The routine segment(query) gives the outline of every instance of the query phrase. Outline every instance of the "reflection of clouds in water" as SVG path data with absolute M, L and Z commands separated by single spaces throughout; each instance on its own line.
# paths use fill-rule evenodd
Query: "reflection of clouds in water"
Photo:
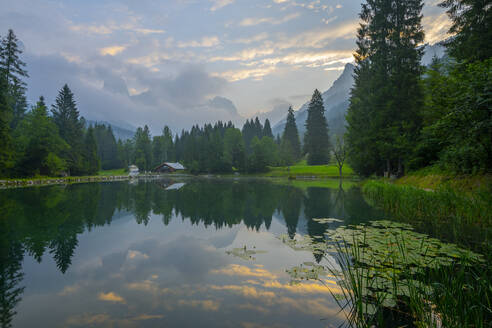
M 266 268 L 260 264 L 239 261 L 231 263 L 234 259 L 226 255 L 223 249 L 217 249 L 208 241 L 189 236 L 182 236 L 170 242 L 153 239 L 149 239 L 131 245 L 125 250 L 105 256 L 97 268 L 77 273 L 77 283 L 66 286 L 55 295 L 45 295 L 42 301 L 51 304 L 59 304 L 61 317 L 55 318 L 65 326 L 119 326 L 123 327 L 160 326 L 195 326 L 198 322 L 201 327 L 232 326 L 237 327 L 286 326 L 316 326 L 321 318 L 329 318 L 330 322 L 341 323 L 343 319 L 337 306 L 330 296 L 330 290 L 336 293 L 337 286 L 326 287 L 317 282 L 306 282 L 291 286 L 283 268 Z M 288 248 L 281 248 L 287 253 Z M 259 237 L 264 234 L 254 234 Z
M 230 265 L 221 269 L 212 270 L 211 273 L 232 276 L 244 276 L 257 277 L 275 279 L 277 276 L 268 271 L 257 266 L 253 268 L 247 266 L 235 264 Z
M 234 241 L 235 240 L 239 230 L 240 230 L 239 226 L 236 226 L 229 230 L 225 230 L 225 233 L 219 230 L 217 230 L 216 234 L 208 239 L 208 242 L 212 245 L 217 248 L 225 248 L 231 245 Z

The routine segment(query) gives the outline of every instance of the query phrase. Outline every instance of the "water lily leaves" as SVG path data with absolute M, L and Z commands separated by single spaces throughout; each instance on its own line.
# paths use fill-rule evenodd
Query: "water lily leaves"
M 319 280 L 321 276 L 327 276 L 329 273 L 324 266 L 315 264 L 312 262 L 305 262 L 299 266 L 296 266 L 286 271 L 289 275 L 291 279 L 290 282 L 291 285 L 299 284 L 303 280 Z
M 291 239 L 286 233 L 281 235 L 277 237 L 280 241 L 292 249 L 296 251 L 309 251 L 315 254 L 319 254 L 321 255 L 328 251 L 330 247 L 329 245 L 323 242 L 318 242 L 309 236 L 304 236 L 300 238 L 296 237 L 297 238 Z M 321 238 L 323 236 L 318 236 Z
M 345 221 L 339 219 L 333 218 L 313 218 L 312 220 L 319 223 L 324 224 L 336 222 L 340 222 L 341 223 Z
M 244 247 L 240 248 L 234 248 L 230 251 L 226 251 L 226 254 L 243 259 L 244 260 L 250 260 L 252 261 L 256 259 L 253 255 L 258 254 L 263 254 L 268 252 L 260 250 L 252 249 L 247 249 L 247 248 L 246 244 Z
M 287 234 L 278 237 L 283 243 L 295 250 L 311 251 L 315 254 L 325 254 L 329 252 L 337 252 L 342 264 L 338 270 L 332 267 L 328 268 L 309 262 L 305 262 L 300 266 L 287 270 L 294 284 L 302 280 L 317 279 L 328 272 L 336 275 L 339 285 L 351 295 L 352 301 L 356 299 L 364 305 L 366 315 L 374 314 L 379 308 L 395 308 L 398 303 L 416 294 L 426 299 L 433 293 L 433 287 L 426 284 L 419 280 L 429 270 L 437 269 L 443 266 L 449 266 L 459 261 L 460 265 L 473 265 L 479 262 L 484 262 L 483 256 L 473 252 L 414 231 L 411 225 L 403 223 L 384 220 L 380 220 L 365 224 L 342 226 L 335 229 L 327 229 L 325 233 L 326 242 L 319 242 L 319 238 L 304 236 L 291 239 Z M 338 222 L 331 219 L 312 219 L 317 222 L 322 223 Z

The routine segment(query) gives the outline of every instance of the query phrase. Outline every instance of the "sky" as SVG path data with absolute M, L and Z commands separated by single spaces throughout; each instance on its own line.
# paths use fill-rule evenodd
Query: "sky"
M 158 133 L 167 124 L 175 131 L 197 124 L 219 120 L 231 120 L 237 124 L 242 123 L 243 118 L 290 104 L 296 109 L 310 98 L 315 88 L 326 91 L 340 74 L 345 64 L 352 61 L 361 2 L 356 0 L 94 0 L 0 0 L 0 36 L 4 36 L 11 27 L 22 42 L 28 73 L 28 101 L 33 104 L 41 94 L 51 104 L 64 83 L 68 83 L 74 93 L 81 114 L 88 119 L 108 121 L 136 126 L 148 124 L 154 133 Z M 425 0 L 423 23 L 428 44 L 445 39 L 450 24 L 443 10 L 437 7 L 438 0 Z

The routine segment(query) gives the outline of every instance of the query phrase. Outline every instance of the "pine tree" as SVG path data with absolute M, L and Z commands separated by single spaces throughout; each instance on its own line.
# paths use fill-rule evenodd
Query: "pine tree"
M 5 77 L 8 91 L 8 101 L 12 111 L 11 128 L 15 129 L 24 116 L 27 109 L 27 103 L 25 95 L 26 88 L 26 84 L 23 78 L 28 78 L 28 72 L 23 68 L 27 65 L 20 58 L 22 51 L 19 46 L 19 41 L 12 29 L 9 29 L 7 36 L 1 40 L 0 51 L 0 74 Z
M 454 37 L 449 39 L 446 45 L 451 56 L 461 61 L 469 61 L 484 60 L 492 57 L 492 0 L 444 0 L 439 5 L 447 10 L 448 15 L 453 23 L 449 31 Z
M 69 174 L 76 175 L 85 174 L 83 155 L 85 151 L 83 143 L 84 132 L 83 129 L 83 123 L 79 117 L 79 113 L 77 109 L 73 94 L 66 83 L 60 91 L 52 108 L 53 119 L 59 130 L 60 135 L 70 147 L 70 148 L 63 156 L 67 163 Z
M 14 164 L 14 155 L 10 124 L 12 117 L 11 109 L 8 102 L 7 85 L 5 76 L 0 76 L 0 177 L 6 177 Z
M 260 139 L 263 137 L 263 127 L 258 117 L 256 117 L 254 123 L 253 127 L 254 132 L 254 136 L 257 136 L 259 140 Z
M 290 105 L 288 112 L 286 123 L 282 137 L 280 146 L 281 148 L 281 156 L 285 165 L 291 165 L 300 159 L 301 155 L 301 146 L 297 127 L 293 109 Z
M 96 175 L 100 168 L 101 168 L 100 161 L 98 156 L 98 152 L 96 140 L 94 134 L 94 129 L 91 125 L 86 131 L 85 140 L 85 161 L 86 161 L 85 165 L 87 174 L 92 175 Z
M 55 176 L 61 174 L 66 168 L 66 162 L 60 157 L 62 153 L 68 149 L 66 142 L 59 136 L 57 127 L 48 113 L 48 110 L 42 95 L 34 108 L 28 113 L 23 121 L 19 124 L 17 142 L 19 145 L 19 155 L 21 158 L 17 169 L 22 176 L 31 176 L 38 174 L 49 176 Z
M 2 39 L 1 43 L 0 52 L 0 70 L 2 74 L 6 76 L 6 81 L 9 86 L 17 84 L 21 87 L 25 88 L 26 84 L 22 79 L 24 77 L 28 77 L 27 71 L 23 68 L 27 65 L 20 59 L 19 55 L 23 53 L 22 52 L 18 45 L 19 41 L 16 36 L 12 29 L 9 29 L 8 33 L 6 37 Z
M 355 54 L 357 65 L 355 72 L 355 82 L 347 115 L 347 141 L 349 149 L 349 160 L 352 167 L 361 175 L 380 174 L 384 172 L 402 174 L 405 166 L 410 159 L 413 147 L 413 142 L 417 139 L 421 124 L 420 111 L 423 104 L 423 95 L 421 90 L 420 79 L 422 71 L 420 64 L 422 49 L 418 48 L 424 38 L 421 22 L 421 12 L 423 4 L 421 0 L 372 0 L 362 5 L 360 17 L 363 22 L 358 30 L 357 44 L 358 48 Z
M 140 126 L 137 130 L 134 137 L 135 148 L 134 155 L 134 163 L 142 170 L 148 171 L 152 169 L 152 145 L 150 133 L 149 129 L 146 124 L 143 129 Z
M 273 139 L 273 135 L 270 123 L 268 119 L 265 120 L 265 121 L 262 135 L 268 137 L 269 137 Z
M 325 117 L 324 112 L 325 111 L 322 97 L 317 88 L 314 92 L 308 108 L 308 117 L 306 121 L 306 131 L 304 141 L 304 151 L 309 156 L 307 161 L 309 165 L 316 165 L 327 164 L 330 159 L 330 144 L 328 130 L 328 124 Z

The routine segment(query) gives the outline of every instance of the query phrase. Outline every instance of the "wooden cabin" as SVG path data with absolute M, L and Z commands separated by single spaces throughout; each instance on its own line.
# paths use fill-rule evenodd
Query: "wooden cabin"
M 158 173 L 169 173 L 182 170 L 185 170 L 185 168 L 182 164 L 178 163 L 165 162 L 161 164 L 153 169 L 152 171 Z

